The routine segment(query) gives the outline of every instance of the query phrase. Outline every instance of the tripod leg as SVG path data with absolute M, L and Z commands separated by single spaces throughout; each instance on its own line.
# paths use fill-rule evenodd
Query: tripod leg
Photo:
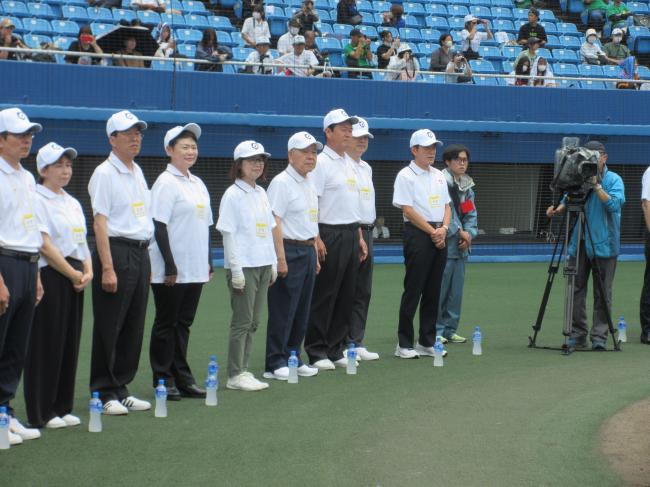
M 580 260 L 580 243 L 582 236 L 582 215 L 581 211 L 572 205 L 567 205 L 567 213 L 569 216 L 569 220 L 573 219 L 573 224 L 567 225 L 565 235 L 565 263 L 564 274 L 566 279 L 565 288 L 565 301 L 563 326 L 564 344 L 564 352 L 568 354 L 574 351 L 574 348 L 569 340 L 572 334 L 573 326 L 574 302 L 575 290 L 576 286 L 575 282 Z M 573 233 L 573 229 L 577 226 L 577 236 L 576 255 L 571 258 L 568 253 L 569 242 Z

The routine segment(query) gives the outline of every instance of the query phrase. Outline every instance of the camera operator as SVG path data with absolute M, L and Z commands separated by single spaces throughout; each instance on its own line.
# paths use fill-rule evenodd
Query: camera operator
M 586 184 L 589 190 L 584 210 L 587 226 L 580 242 L 576 242 L 578 227 L 574 227 L 568 250 L 569 257 L 575 260 L 577 245 L 580 245 L 579 258 L 575 282 L 572 324 L 572 335 L 569 339 L 569 346 L 576 348 L 586 348 L 586 341 L 588 332 L 586 306 L 586 298 L 589 276 L 592 267 L 597 263 L 605 296 L 602 296 L 597 282 L 598 276 L 593 277 L 593 294 L 594 298 L 593 325 L 591 331 L 592 350 L 605 350 L 608 328 L 606 309 L 611 313 L 612 286 L 620 247 L 620 231 L 621 209 L 625 201 L 623 181 L 619 175 L 609 170 L 606 165 L 608 157 L 604 145 L 597 141 L 590 141 L 584 147 L 599 152 L 598 175 L 589 179 Z M 556 207 L 550 206 L 545 213 L 550 218 L 566 210 L 566 194 L 561 203 Z
M 246 59 L 246 63 L 251 63 L 244 68 L 243 72 L 247 73 L 268 75 L 274 73 L 274 61 L 271 52 L 269 52 L 270 46 L 270 40 L 266 37 L 262 37 L 258 39 L 255 47 L 255 51 L 251 52 Z
M 463 54 L 459 52 L 455 52 L 451 61 L 447 64 L 445 80 L 446 83 L 467 83 L 472 82 L 472 76 L 473 74 L 470 66 Z
M 462 46 L 463 55 L 469 60 L 479 58 L 479 48 L 482 41 L 492 39 L 493 35 L 489 27 L 488 21 L 483 19 L 479 19 L 472 15 L 470 13 L 464 17 L 464 28 L 461 32 Z M 486 31 L 487 32 L 478 32 L 478 25 L 479 23 L 483 25 Z
M 371 44 L 371 40 L 364 35 L 359 29 L 353 29 L 350 33 L 350 42 L 344 49 L 343 54 L 347 66 L 352 67 L 369 68 L 372 60 Z M 348 74 L 348 78 L 364 78 L 371 79 L 372 77 L 370 72 L 356 72 L 350 71 Z
M 645 252 L 646 266 L 644 276 L 644 283 L 641 296 L 640 305 L 641 343 L 650 344 L 650 166 L 644 173 L 642 180 L 642 191 L 641 195 L 643 212 L 645 225 Z
M 398 35 L 394 40 L 391 31 L 385 30 L 380 33 L 382 45 L 378 47 L 376 52 L 377 58 L 377 67 L 380 69 L 385 69 L 388 65 L 391 57 L 397 54 L 397 51 L 400 46 L 400 39 Z
M 404 43 L 398 49 L 397 54 L 391 57 L 388 67 L 390 71 L 386 73 L 385 80 L 391 80 L 414 81 L 417 77 L 420 68 L 417 60 L 408 44 Z

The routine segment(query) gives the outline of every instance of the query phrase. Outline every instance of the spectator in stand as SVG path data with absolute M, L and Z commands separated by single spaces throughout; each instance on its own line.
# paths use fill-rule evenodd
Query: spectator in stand
M 148 10 L 153 11 L 159 13 L 166 13 L 166 3 L 161 0 L 132 0 L 129 8 L 136 10 Z
M 493 34 L 489 28 L 487 20 L 478 19 L 474 15 L 469 14 L 464 17 L 465 27 L 461 32 L 462 46 L 462 50 L 464 57 L 468 60 L 476 59 L 480 57 L 478 52 L 481 42 L 484 40 L 493 39 Z M 478 25 L 479 21 L 483 25 L 487 32 L 478 32 Z
M 528 39 L 532 37 L 539 39 L 539 47 L 544 47 L 547 41 L 547 36 L 544 27 L 538 23 L 539 19 L 539 12 L 535 7 L 530 7 L 528 14 L 528 22 L 522 25 L 519 30 L 517 41 L 517 43 L 523 46 L 527 46 Z
M 580 49 L 580 53 L 584 62 L 588 64 L 597 65 L 618 64 L 617 60 L 608 58 L 597 42 L 598 38 L 595 29 L 591 28 L 586 31 L 586 39 L 583 43 Z
M 622 42 L 623 36 L 623 31 L 619 28 L 615 28 L 612 32 L 612 36 L 611 41 L 604 46 L 604 52 L 607 57 L 612 60 L 622 61 L 630 56 L 630 52 L 627 46 Z
M 390 11 L 383 14 L 384 21 L 381 26 L 392 27 L 397 29 L 406 27 L 405 21 L 403 18 L 403 6 L 400 4 L 392 4 Z
M 386 239 L 390 238 L 390 232 L 387 226 L 385 226 L 385 220 L 383 216 L 377 216 L 376 223 L 373 229 L 372 233 L 373 239 Z
M 124 40 L 124 48 L 116 53 L 118 56 L 122 55 L 137 56 L 144 56 L 140 52 L 136 50 L 137 45 L 135 37 L 130 36 Z M 144 61 L 140 59 L 126 59 L 118 57 L 114 59 L 114 64 L 118 66 L 140 68 L 144 68 L 145 66 Z
M 449 33 L 445 33 L 440 36 L 439 41 L 440 48 L 433 52 L 431 56 L 429 69 L 430 71 L 441 72 L 446 70 L 450 62 L 452 62 L 454 53 L 452 49 L 453 45 L 453 38 Z
M 529 86 L 529 80 L 528 76 L 530 75 L 531 67 L 530 59 L 527 57 L 522 57 L 515 65 L 515 69 L 509 74 L 517 76 L 514 78 L 507 78 L 507 84 L 513 86 Z
M 294 41 L 296 37 L 300 35 L 300 24 L 297 20 L 293 19 L 289 23 L 289 30 L 284 34 L 280 37 L 277 43 L 277 49 L 280 55 L 281 56 L 292 53 L 294 49 Z
M 598 30 L 602 30 L 606 17 L 606 13 L 609 6 L 609 0 L 582 0 L 588 12 L 589 24 L 594 27 Z
M 535 37 L 530 37 L 528 40 L 528 49 L 521 51 L 515 60 L 516 65 L 522 57 L 526 57 L 529 59 L 531 66 L 535 61 L 538 56 L 537 51 L 540 44 L 540 40 Z
M 372 53 L 370 47 L 371 41 L 357 29 L 353 29 L 350 34 L 350 43 L 345 46 L 343 53 L 347 66 L 354 67 L 369 68 L 372 58 Z M 364 78 L 371 79 L 371 73 L 367 72 L 354 72 L 350 71 L 347 76 L 350 78 Z
M 446 67 L 445 72 L 448 73 L 445 77 L 445 83 L 471 83 L 473 74 L 469 63 L 463 55 L 459 52 L 454 52 L 451 60 Z
M 226 46 L 220 46 L 217 41 L 215 29 L 209 28 L 204 30 L 202 39 L 197 46 L 196 54 L 196 58 L 209 61 L 213 64 L 197 64 L 196 69 L 200 71 L 207 71 L 222 72 L 223 70 L 221 63 L 232 58 L 232 52 L 230 48 Z
M 268 75 L 274 73 L 274 61 L 272 55 L 269 51 L 270 47 L 270 38 L 262 37 L 259 38 L 256 46 L 256 50 L 250 53 L 246 60 L 246 63 L 251 63 L 242 71 L 247 73 Z M 261 62 L 263 66 L 256 64 Z
M 614 2 L 608 6 L 606 13 L 607 18 L 611 23 L 613 28 L 618 28 L 627 33 L 627 25 L 634 25 L 631 24 L 633 13 L 629 11 L 628 6 L 620 0 L 614 0 Z
M 420 68 L 417 58 L 413 54 L 411 49 L 407 43 L 402 43 L 398 49 L 397 54 L 391 57 L 388 67 L 389 72 L 386 72 L 385 79 L 388 80 L 416 81 Z
M 5 17 L 0 23 L 0 39 L 3 47 L 7 47 L 29 49 L 18 37 L 13 35 L 13 33 L 15 26 L 11 20 Z M 11 60 L 22 60 L 24 55 L 18 53 L 6 51 L 0 51 L 0 59 Z
M 98 8 L 102 7 L 111 9 L 112 8 L 121 8 L 121 4 L 122 4 L 121 0 L 87 0 L 88 6 Z
M 164 43 L 165 47 L 161 46 L 157 49 L 154 55 L 156 57 L 166 58 L 183 57 L 177 50 L 177 46 L 175 41 L 172 37 L 169 42 Z
M 537 87 L 557 87 L 551 67 L 546 59 L 542 56 L 538 56 L 532 65 L 531 72 L 532 79 L 530 85 Z
M 255 47 L 259 39 L 264 38 L 268 40 L 271 36 L 268 22 L 265 20 L 264 7 L 261 5 L 256 5 L 253 9 L 252 16 L 246 19 L 243 24 L 241 31 L 242 38 L 248 47 Z
M 294 52 L 286 54 L 278 59 L 278 62 L 286 66 L 285 74 L 290 75 L 294 75 L 300 77 L 312 76 L 317 73 L 313 67 L 318 66 L 318 61 L 314 54 L 310 51 L 305 49 L 305 38 L 299 35 L 294 38 L 293 51 Z
M 340 0 L 337 6 L 337 17 L 336 22 L 340 24 L 358 25 L 362 23 L 362 17 L 357 9 L 356 4 L 356 0 Z
M 156 40 L 159 46 L 165 49 L 167 45 L 173 38 L 173 34 L 170 25 L 167 23 L 163 23 L 158 25 L 158 35 Z
M 391 32 L 387 30 L 381 31 L 381 35 L 382 44 L 378 47 L 376 52 L 378 68 L 381 69 L 386 69 L 390 61 L 391 57 L 397 54 L 397 51 L 400 45 L 400 41 L 399 37 L 394 40 Z
M 95 38 L 92 34 L 90 26 L 84 26 L 80 28 L 77 40 L 72 42 L 67 51 L 102 54 L 103 52 L 97 43 Z M 65 63 L 84 65 L 98 65 L 102 63 L 102 58 L 88 55 L 80 56 L 73 56 L 69 55 L 65 57 Z
M 317 31 L 314 24 L 320 21 L 319 17 L 314 8 L 313 0 L 305 0 L 300 10 L 294 15 L 293 20 L 299 21 L 300 29 L 300 33 L 306 37 L 306 32 Z
M 306 44 L 305 49 L 312 52 L 318 61 L 319 66 L 323 66 L 325 61 L 323 56 L 320 51 L 315 42 L 316 36 L 316 32 L 312 30 L 307 30 L 304 35 Z

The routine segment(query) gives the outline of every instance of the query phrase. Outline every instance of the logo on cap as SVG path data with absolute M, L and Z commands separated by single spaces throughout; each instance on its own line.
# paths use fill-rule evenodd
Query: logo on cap
M 125 118 L 129 119 L 129 120 L 133 119 L 133 115 L 129 112 L 125 112 L 124 114 Z
M 365 122 L 361 121 L 359 121 L 358 124 L 361 128 L 365 128 L 366 126 Z
M 53 143 L 51 143 L 50 146 L 50 148 L 56 150 L 57 148 L 57 144 Z
M 18 110 L 16 113 L 16 115 L 19 119 L 24 120 L 26 120 L 26 116 L 22 111 Z
M 430 131 L 426 131 L 426 133 L 429 138 L 433 138 L 434 136 L 434 134 Z
M 311 140 L 314 138 L 308 133 L 304 133 L 304 137 L 309 140 Z
M 251 145 L 252 149 L 258 150 L 257 149 L 259 148 L 259 144 L 255 142 L 254 141 Z

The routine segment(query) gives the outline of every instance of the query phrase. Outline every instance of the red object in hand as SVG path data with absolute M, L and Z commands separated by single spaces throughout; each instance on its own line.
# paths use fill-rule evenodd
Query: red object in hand
M 80 41 L 86 43 L 91 43 L 94 41 L 94 37 L 92 35 L 88 34 L 83 34 L 81 35 L 80 36 Z
M 476 209 L 474 204 L 473 201 L 468 199 L 468 200 L 463 201 L 461 204 L 461 210 L 462 214 L 466 214 Z

